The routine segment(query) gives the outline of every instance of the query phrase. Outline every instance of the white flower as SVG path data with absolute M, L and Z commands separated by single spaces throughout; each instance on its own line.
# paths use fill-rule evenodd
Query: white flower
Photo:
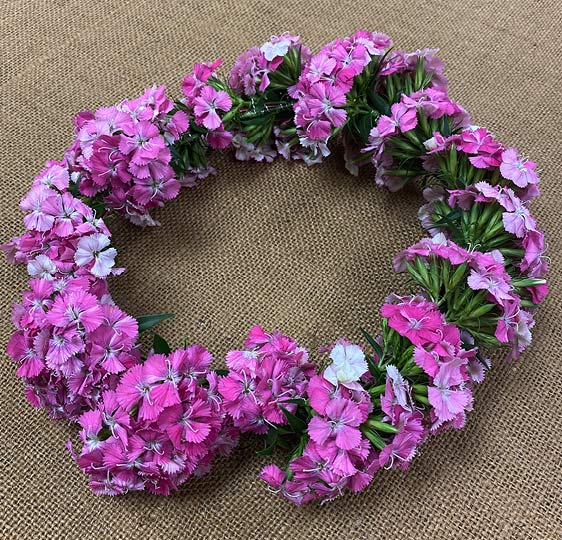
M 36 257 L 33 261 L 28 262 L 27 266 L 27 270 L 30 276 L 43 279 L 52 280 L 55 273 L 57 269 L 55 264 L 47 255 L 41 254 Z
M 393 365 L 389 364 L 386 369 L 387 373 L 387 377 L 390 381 L 396 402 L 406 410 L 412 410 L 408 402 L 409 398 L 409 384 L 403 377 L 398 369 Z
M 117 249 L 109 247 L 110 243 L 110 239 L 105 235 L 100 233 L 95 234 L 81 238 L 78 243 L 74 258 L 77 266 L 84 266 L 88 264 L 92 261 L 95 261 L 90 271 L 95 277 L 104 277 L 108 276 L 114 264 L 114 260 L 117 254 Z
M 360 378 L 368 369 L 368 367 L 363 350 L 357 345 L 339 342 L 333 348 L 330 354 L 330 358 L 334 361 L 324 370 L 324 378 L 336 386 L 339 384 L 353 389 L 358 387 L 357 382 Z
M 287 39 L 281 39 L 275 43 L 269 42 L 264 43 L 260 49 L 264 56 L 267 61 L 271 61 L 275 58 L 279 56 L 283 57 L 287 54 L 289 47 L 291 44 L 291 40 Z

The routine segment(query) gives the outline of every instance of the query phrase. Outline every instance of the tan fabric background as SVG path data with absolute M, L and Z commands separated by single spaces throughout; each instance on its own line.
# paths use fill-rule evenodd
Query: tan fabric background
M 299 33 L 314 47 L 361 27 L 389 32 L 401 48 L 439 47 L 448 66 L 452 94 L 471 111 L 475 119 L 538 160 L 543 170 L 543 196 L 533 209 L 547 233 L 553 265 L 550 280 L 553 291 L 539 317 L 533 346 L 516 366 L 498 364 L 477 394 L 476 409 L 464 431 L 444 434 L 428 442 L 408 473 L 383 472 L 364 493 L 321 506 L 294 507 L 270 494 L 255 476 L 266 460 L 252 455 L 253 441 L 247 439 L 231 459 L 219 462 L 212 473 L 168 498 L 140 494 L 114 499 L 94 497 L 62 445 L 75 431 L 63 423 L 54 423 L 24 401 L 21 385 L 4 352 L 0 364 L 0 537 L 8 539 L 180 538 L 211 539 L 355 538 L 360 539 L 554 539 L 562 537 L 561 309 L 560 115 L 562 6 L 558 0 L 373 1 L 369 0 L 133 1 L 68 0 L 2 1 L 0 28 L 1 136 L 0 140 L 1 242 L 23 230 L 17 204 L 46 158 L 59 158 L 71 137 L 71 115 L 79 110 L 135 96 L 152 81 L 165 82 L 177 96 L 182 75 L 198 60 L 211 60 L 222 54 L 227 68 L 240 51 L 284 30 Z M 416 240 L 422 234 L 415 216 L 420 197 L 414 190 L 392 195 L 377 189 L 369 176 L 352 179 L 337 158 L 314 168 L 282 161 L 269 165 L 239 163 L 227 156 L 216 161 L 221 175 L 184 194 L 158 215 L 164 226 L 142 232 L 121 222 L 112 227 L 126 273 L 114 282 L 113 291 L 118 303 L 133 315 L 168 310 L 178 315 L 160 330 L 174 344 L 203 341 L 220 361 L 230 347 L 239 345 L 251 323 L 276 326 L 314 350 L 342 335 L 357 339 L 360 324 L 376 330 L 379 306 L 386 292 L 407 290 L 390 268 L 392 254 Z M 1 263 L 0 268 L 0 321 L 2 350 L 11 331 L 10 308 L 24 287 L 25 271 Z

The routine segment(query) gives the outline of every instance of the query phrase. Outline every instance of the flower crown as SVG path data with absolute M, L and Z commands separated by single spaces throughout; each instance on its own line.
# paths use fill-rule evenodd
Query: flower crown
M 207 473 L 215 456 L 229 454 L 243 431 L 262 435 L 264 456 L 280 449 L 286 455 L 285 466 L 267 465 L 259 475 L 276 493 L 298 504 L 315 499 L 327 501 L 347 491 L 364 490 L 379 468 L 407 468 L 418 448 L 431 434 L 462 426 L 473 405 L 473 385 L 482 381 L 491 364 L 483 351 L 503 346 L 512 361 L 530 344 L 534 310 L 547 294 L 544 238 L 529 210 L 529 202 L 538 194 L 536 165 L 480 127 L 472 125 L 466 111 L 449 98 L 442 63 L 432 49 L 407 53 L 394 49 L 387 35 L 362 31 L 333 41 L 314 54 L 296 36 L 282 35 L 239 56 L 225 81 L 216 74 L 221 62 L 197 64 L 182 84 L 183 98 L 173 101 L 162 86 L 149 88 L 138 98 L 75 116 L 75 138 L 61 161 L 48 161 L 21 202 L 26 232 L 2 246 L 10 262 L 26 264 L 30 285 L 12 311 L 15 330 L 7 346 L 32 405 L 45 408 L 51 417 L 79 424 L 81 451 L 68 447 L 96 494 L 114 495 L 145 489 L 164 496 L 191 477 Z M 149 212 L 216 171 L 209 162 L 212 150 L 234 147 L 237 160 L 271 161 L 278 155 L 317 164 L 330 154 L 331 141 L 341 136 L 348 170 L 355 175 L 361 166 L 373 163 L 375 183 L 395 191 L 414 181 L 422 185 L 425 202 L 418 214 L 428 235 L 396 256 L 394 270 L 410 274 L 413 295 L 389 295 L 381 309 L 382 329 L 376 337 L 364 332 L 365 347 L 341 339 L 320 351 L 330 357 L 326 368 L 319 371 L 304 348 L 289 336 L 254 325 L 241 348 L 226 355 L 227 370 L 211 370 L 211 354 L 200 344 L 173 351 L 157 333 L 148 355 L 141 353 L 138 335 L 170 315 L 129 316 L 113 303 L 106 278 L 120 274 L 106 221 L 118 213 L 139 226 L 156 225 Z

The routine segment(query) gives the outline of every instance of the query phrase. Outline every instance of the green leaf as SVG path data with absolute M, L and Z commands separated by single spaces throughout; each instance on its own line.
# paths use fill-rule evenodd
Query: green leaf
M 159 323 L 165 320 L 174 316 L 174 314 L 168 313 L 161 313 L 159 314 L 144 315 L 136 318 L 138 325 L 139 333 L 155 326 Z
M 307 423 L 289 411 L 284 407 L 280 405 L 280 408 L 285 416 L 289 424 L 293 430 L 297 433 L 302 433 L 306 431 L 307 427 Z
M 362 433 L 366 436 L 373 446 L 379 450 L 382 450 L 386 445 L 385 441 L 382 438 L 377 432 L 365 429 Z
M 304 406 L 307 404 L 306 400 L 302 398 L 290 398 L 292 399 L 281 400 L 280 403 L 291 403 Z
M 154 352 L 157 354 L 168 354 L 171 352 L 171 348 L 165 339 L 158 334 L 154 333 L 153 346 Z
M 365 329 L 361 328 L 360 329 L 360 330 L 362 334 L 365 339 L 374 350 L 378 357 L 379 362 L 383 357 L 383 351 L 381 347 L 376 341 Z
M 263 450 L 256 451 L 256 454 L 260 456 L 269 456 L 273 454 L 274 448 L 273 446 L 268 446 L 262 449 Z

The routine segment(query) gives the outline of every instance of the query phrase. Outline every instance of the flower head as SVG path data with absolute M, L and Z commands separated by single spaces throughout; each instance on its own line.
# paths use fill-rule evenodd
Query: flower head
M 333 362 L 325 369 L 323 377 L 335 386 L 340 384 L 352 389 L 360 387 L 357 382 L 368 370 L 368 366 L 366 361 L 364 352 L 359 346 L 340 340 L 332 349 L 330 353 L 330 358 Z

